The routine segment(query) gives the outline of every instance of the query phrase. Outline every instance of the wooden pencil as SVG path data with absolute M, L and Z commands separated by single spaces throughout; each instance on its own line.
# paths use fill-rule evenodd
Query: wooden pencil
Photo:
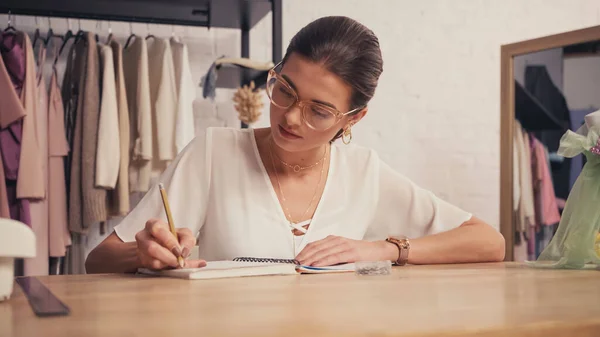
M 163 184 L 159 182 L 159 188 L 161 195 L 163 204 L 167 218 L 168 224 L 171 232 L 174 236 L 177 242 L 179 242 L 177 233 L 175 227 L 170 208 L 168 200 L 166 191 Z M 177 258 L 178 258 L 178 263 L 181 268 L 185 267 L 184 266 L 184 262 L 183 258 L 180 254 Z

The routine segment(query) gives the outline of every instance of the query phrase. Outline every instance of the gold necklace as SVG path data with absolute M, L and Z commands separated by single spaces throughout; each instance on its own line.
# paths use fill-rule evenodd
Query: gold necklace
M 284 209 L 287 213 L 287 219 L 291 224 L 296 223 L 292 218 L 291 213 L 286 205 L 287 201 L 283 192 L 278 175 L 274 162 L 274 158 L 272 148 L 272 144 L 271 142 L 270 150 L 270 154 L 273 170 L 275 174 L 276 180 L 278 187 L 282 200 L 282 205 Z M 315 188 L 313 195 L 307 208 L 302 215 L 301 218 L 303 218 L 310 209 L 316 197 L 319 187 L 321 183 L 324 171 L 325 166 L 323 161 L 323 163 L 320 174 L 319 180 Z M 327 153 L 327 149 L 326 147 L 324 159 Z
M 327 146 L 325 149 L 323 157 L 322 156 L 320 160 L 313 164 L 308 166 L 293 165 L 289 164 L 281 159 L 277 154 L 272 151 L 272 140 L 271 143 L 271 153 L 274 154 L 277 159 L 284 165 L 290 168 L 296 173 L 297 173 L 303 170 L 311 168 L 318 165 L 319 164 L 324 160 L 327 153 Z

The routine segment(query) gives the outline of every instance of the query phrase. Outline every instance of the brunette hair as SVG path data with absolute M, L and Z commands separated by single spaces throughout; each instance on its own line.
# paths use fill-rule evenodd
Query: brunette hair
M 320 18 L 303 27 L 291 40 L 283 60 L 283 65 L 292 53 L 296 53 L 316 63 L 322 63 L 325 68 L 338 76 L 353 89 L 350 101 L 350 110 L 366 107 L 373 96 L 383 69 L 383 62 L 378 38 L 369 28 L 350 18 L 342 16 L 329 16 Z M 334 138 L 335 140 L 341 136 L 342 130 Z

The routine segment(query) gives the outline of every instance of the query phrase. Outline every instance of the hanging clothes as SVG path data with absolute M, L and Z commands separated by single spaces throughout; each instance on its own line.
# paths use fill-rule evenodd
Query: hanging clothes
M 36 78 L 34 57 L 30 39 L 24 32 L 2 33 L 2 39 L 3 49 L 0 67 L 0 90 L 2 97 L 0 105 L 0 147 L 5 178 L 6 194 L 11 217 L 31 226 L 31 219 L 29 199 L 40 199 L 45 197 L 45 193 L 41 169 L 41 159 L 36 138 L 36 126 L 34 116 L 36 112 Z
M 1 153 L 0 154 L 0 218 L 11 218 L 9 207 L 8 197 L 6 187 L 6 177 L 4 171 L 4 165 Z M 0 147 L 0 153 L 1 151 L 1 145 Z
M 52 257 L 64 257 L 66 253 L 66 247 L 71 245 L 71 237 L 68 228 L 67 203 L 67 197 L 65 177 L 65 164 L 64 160 L 69 152 L 69 146 L 67 142 L 64 121 L 64 111 L 62 99 L 58 82 L 56 69 L 53 69 L 50 84 L 49 99 L 48 122 L 48 175 L 49 179 L 48 188 L 48 203 L 49 211 L 48 220 L 49 242 L 49 255 Z
M 148 46 L 148 52 L 149 68 L 152 69 L 149 77 L 153 124 L 153 162 L 152 166 L 154 173 L 158 174 L 162 173 L 172 159 L 174 159 L 177 152 L 175 142 L 175 123 L 177 115 L 177 94 L 175 76 L 172 53 L 169 40 L 161 38 L 154 38 Z
M 517 228 L 522 232 L 526 233 L 528 228 L 535 225 L 535 215 L 531 166 L 531 152 L 529 148 L 529 137 L 517 122 L 515 131 L 517 139 L 517 145 L 519 149 L 520 180 L 521 192 L 519 212 L 519 223 Z
M 522 220 L 520 218 L 521 214 L 520 209 L 521 204 L 520 203 L 521 199 L 520 158 L 521 144 L 522 140 L 521 133 L 522 128 L 519 121 L 515 119 L 513 134 L 513 205 L 512 220 L 515 225 L 514 236 L 513 257 L 515 261 L 524 261 L 527 257 L 525 239 L 524 233 L 521 229 Z
M 533 173 L 531 169 L 531 161 L 532 153 L 530 145 L 530 137 L 528 133 L 524 131 L 523 136 L 524 147 L 525 151 L 524 160 L 527 166 L 525 169 L 526 174 L 525 185 L 523 185 L 523 192 L 526 196 L 525 205 L 526 203 L 525 214 L 525 220 L 526 226 L 525 233 L 527 233 L 527 247 L 528 259 L 531 260 L 535 259 L 535 221 L 536 217 L 535 210 L 535 201 L 533 189 Z
M 49 218 L 48 198 L 30 201 L 31 223 L 32 229 L 36 238 L 36 257 L 24 260 L 24 267 L 25 275 L 30 276 L 48 275 L 49 271 L 49 267 L 48 263 L 49 259 L 49 225 L 48 220 Z M 46 50 L 44 46 L 40 46 L 38 50 L 36 82 L 36 90 L 37 104 L 34 116 L 36 127 L 36 138 L 37 144 L 41 158 L 41 165 L 38 169 L 43 173 L 43 187 L 47 197 L 48 183 L 48 108 L 48 96 L 46 83 L 43 77 L 44 66 L 46 57 Z
M 551 169 L 547 148 L 538 140 L 531 135 L 532 163 L 533 180 L 536 218 L 535 235 L 535 248 L 534 257 L 530 260 L 535 260 L 549 243 L 552 237 L 554 227 L 560 220 L 560 215 L 555 193 L 550 169 Z
M 174 38 L 170 38 L 170 44 L 172 49 L 175 78 L 177 102 L 175 130 L 175 143 L 177 153 L 180 153 L 185 147 L 195 136 L 193 108 L 193 103 L 196 97 L 196 90 L 194 82 L 192 78 L 191 68 L 189 62 L 189 58 L 187 45 Z
M 86 234 L 92 224 L 107 220 L 107 211 L 106 190 L 95 187 L 96 154 L 98 138 L 98 126 L 100 102 L 99 77 L 99 63 L 96 42 L 92 33 L 86 32 L 82 38 L 74 44 L 75 58 L 84 59 L 73 63 L 82 66 L 73 70 L 72 80 L 78 80 L 78 93 L 76 109 L 74 115 L 75 125 L 73 135 L 72 156 L 69 201 L 69 227 L 71 231 Z
M 546 66 L 540 65 L 531 65 L 526 67 L 525 72 L 525 84 L 526 88 L 539 102 L 543 106 L 562 124 L 562 128 L 555 130 L 544 130 L 540 132 L 540 141 L 548 147 L 550 152 L 554 154 L 558 150 L 561 138 L 566 130 L 571 128 L 570 112 L 565 98 L 558 87 L 554 84 L 547 70 Z M 571 158 L 564 158 L 561 163 L 556 165 L 552 171 L 553 180 L 557 196 L 567 199 L 570 189 L 570 176 Z
M 560 216 L 551 175 L 548 158 L 546 154 L 546 150 L 543 144 L 534 137 L 531 137 L 533 154 L 532 157 L 532 170 L 534 173 L 534 190 L 537 220 L 537 225 L 552 226 L 560 221 Z
M 111 38 L 110 47 L 112 48 L 115 79 L 115 84 L 117 100 L 119 139 L 119 172 L 116 186 L 113 192 L 109 194 L 109 204 L 111 214 L 117 216 L 125 215 L 130 211 L 129 190 L 129 185 L 130 141 L 130 125 L 127 95 L 123 70 L 123 51 L 121 45 L 115 40 Z
M 101 91 L 97 146 L 96 151 L 95 184 L 96 188 L 102 188 L 111 190 L 115 188 L 119 174 L 120 162 L 120 144 L 118 108 L 113 57 L 112 48 L 103 44 L 99 44 L 98 49 L 100 57 L 100 67 L 101 71 L 100 82 Z
M 21 214 L 17 209 L 15 213 L 14 206 L 16 202 L 16 182 L 18 170 L 18 162 L 20 154 L 20 143 L 13 140 L 21 138 L 22 124 L 22 119 L 26 114 L 19 99 L 20 91 L 25 76 L 24 61 L 24 54 L 21 47 L 17 43 L 12 43 L 12 48 L 8 48 L 7 40 L 3 35 L 2 45 L 8 49 L 12 53 L 18 55 L 18 58 L 7 58 L 12 62 L 10 75 L 7 66 L 4 62 L 4 52 L 0 58 L 0 163 L 3 165 L 0 168 L 0 216 L 4 218 L 9 218 L 18 219 L 26 223 L 29 216 L 28 201 L 23 201 L 26 207 Z M 21 62 L 14 62 L 15 59 L 21 59 Z
M 129 174 L 130 192 L 145 192 L 149 190 L 152 164 L 153 146 L 152 106 L 151 101 L 149 81 L 148 54 L 146 39 L 135 37 L 130 46 L 123 51 L 123 65 L 127 96 L 128 107 L 130 119 L 130 136 L 131 158 Z
M 529 148 L 529 136 L 522 128 L 521 124 L 515 120 L 514 141 L 516 156 L 518 157 L 519 203 L 515 208 L 514 218 L 516 231 L 515 232 L 515 244 L 513 248 L 515 261 L 523 261 L 530 258 L 530 252 L 535 249 L 532 245 L 532 234 L 534 234 L 535 218 L 534 198 L 532 181 L 531 160 L 531 152 Z M 517 196 L 513 195 L 514 201 Z

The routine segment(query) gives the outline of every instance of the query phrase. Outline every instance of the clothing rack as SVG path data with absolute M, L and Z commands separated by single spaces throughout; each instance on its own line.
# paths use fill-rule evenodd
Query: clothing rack
M 551 130 L 561 130 L 565 129 L 561 122 L 556 119 L 539 101 L 520 84 L 515 79 L 515 116 L 526 130 L 532 131 Z
M 241 30 L 241 57 L 250 58 L 250 30 L 271 11 L 272 13 L 272 60 L 275 65 L 282 59 L 282 0 L 87 0 L 83 1 L 61 0 L 4 0 L 0 5 L 0 13 L 15 15 L 25 15 L 85 19 L 105 21 L 117 21 L 203 27 L 212 28 L 232 28 Z M 267 71 L 255 71 L 234 66 L 223 66 L 218 75 L 217 88 L 236 88 L 241 85 L 249 84 L 253 80 L 258 88 L 266 83 Z

